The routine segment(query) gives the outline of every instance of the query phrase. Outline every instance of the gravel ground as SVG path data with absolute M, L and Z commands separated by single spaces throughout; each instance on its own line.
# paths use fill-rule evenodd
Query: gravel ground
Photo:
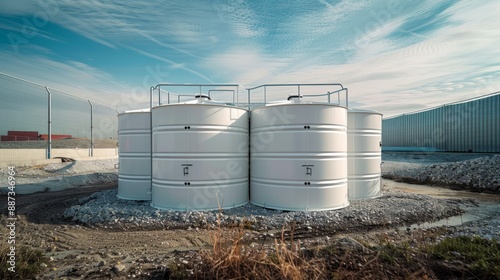
M 311 212 L 291 212 L 267 209 L 249 204 L 236 208 L 219 211 L 196 211 L 180 212 L 154 209 L 146 201 L 129 201 L 116 198 L 116 190 L 103 191 L 81 199 L 77 205 L 67 209 L 64 213 L 65 218 L 90 226 L 120 229 L 124 228 L 177 229 L 215 228 L 219 219 L 222 225 L 235 225 L 242 224 L 255 230 L 279 230 L 285 225 L 289 225 L 295 222 L 299 228 L 316 231 L 342 232 L 384 227 L 414 226 L 424 222 L 434 221 L 461 214 L 466 209 L 470 209 L 478 205 L 473 199 L 438 199 L 424 195 L 404 193 L 393 187 L 394 182 L 384 180 L 383 197 L 369 200 L 352 201 L 350 206 L 339 210 Z M 470 159 L 470 155 L 465 155 L 466 161 L 447 162 L 448 157 L 441 163 L 435 165 L 435 160 L 428 161 L 421 159 L 424 163 L 384 161 L 383 168 L 383 176 L 398 180 L 409 180 L 429 184 L 457 186 L 467 189 L 487 189 L 492 192 L 498 191 L 500 155 L 488 155 L 477 158 Z M 455 229 L 456 234 L 478 234 L 488 238 L 499 238 L 499 221 L 484 216 L 478 221 L 464 223 Z M 500 213 L 499 203 L 492 205 L 493 210 L 488 213 L 498 217 L 495 213 Z M 464 159 L 458 155 L 453 155 L 452 160 Z
M 380 234 L 395 241 L 411 240 L 422 233 L 439 234 L 438 239 L 453 235 L 478 236 L 500 240 L 500 196 L 492 194 L 473 193 L 426 186 L 411 185 L 387 179 L 383 179 L 383 196 L 375 199 L 354 201 L 347 208 L 331 211 L 309 212 L 292 212 L 271 210 L 249 204 L 241 207 L 220 211 L 192 212 L 179 212 L 155 209 L 149 206 L 149 202 L 120 200 L 116 198 L 116 189 L 117 173 L 113 166 L 118 160 L 99 160 L 52 164 L 27 168 L 16 168 L 16 191 L 30 192 L 75 188 L 53 194 L 48 192 L 15 197 L 20 217 L 17 226 L 18 243 L 42 249 L 50 259 L 46 264 L 48 268 L 39 279 L 151 279 L 152 275 L 163 276 L 166 263 L 187 263 L 200 256 L 195 253 L 201 248 L 210 248 L 219 223 L 231 226 L 241 224 L 252 231 L 247 232 L 252 243 L 273 247 L 275 238 L 280 238 L 283 226 L 287 235 L 295 223 L 294 235 L 304 248 L 315 248 L 319 245 L 327 245 L 337 239 L 364 247 L 349 236 L 356 236 L 368 242 L 380 240 Z M 498 157 L 489 156 L 477 159 L 455 155 L 441 159 L 436 155 L 419 155 L 416 160 L 413 155 L 398 154 L 399 159 L 394 161 L 384 156 L 383 174 L 394 174 L 396 180 L 403 180 L 402 174 L 416 177 L 417 171 L 426 169 L 432 178 L 445 173 L 445 166 L 477 163 L 476 169 L 461 167 L 472 177 L 484 168 L 479 166 L 484 163 L 496 175 L 499 171 L 493 165 L 498 161 Z M 100 182 L 114 184 L 105 186 L 85 186 L 88 191 L 78 186 Z M 0 182 L 7 182 L 5 169 L 0 171 Z M 3 200 L 0 207 L 6 209 L 7 201 Z M 412 192 L 426 193 L 431 195 L 440 194 L 433 197 Z M 430 221 L 436 221 L 436 225 L 425 225 Z M 404 158 L 412 159 L 405 162 Z
M 462 213 L 460 206 L 470 204 L 468 200 L 453 199 L 441 200 L 422 195 L 412 194 L 406 194 L 390 188 L 385 188 L 383 196 L 377 199 L 353 201 L 350 206 L 340 210 L 309 212 L 291 212 L 267 209 L 249 204 L 239 207 L 221 211 L 196 211 L 180 212 L 156 209 L 149 206 L 149 202 L 127 201 L 116 198 L 117 190 L 110 190 L 96 193 L 79 201 L 79 205 L 74 206 L 63 212 L 66 218 L 88 225 L 95 225 L 110 228 L 136 227 L 153 229 L 160 228 L 215 228 L 219 218 L 222 225 L 237 225 L 242 224 L 255 230 L 279 230 L 284 225 L 289 225 L 294 222 L 300 227 L 312 230 L 343 231 L 366 229 L 388 226 L 400 226 L 441 219 Z
M 244 206 L 223 211 L 189 212 L 180 212 L 161 210 L 150 207 L 149 202 L 123 200 L 116 198 L 117 189 L 98 192 L 80 200 L 77 205 L 69 208 L 64 212 L 65 218 L 90 226 L 121 229 L 134 228 L 166 229 L 215 228 L 219 219 L 223 225 L 233 225 L 242 224 L 255 230 L 280 230 L 283 225 L 289 225 L 294 222 L 303 229 L 316 231 L 320 230 L 342 232 L 362 229 L 367 230 L 384 226 L 397 227 L 412 225 L 428 221 L 435 221 L 459 214 L 477 204 L 469 199 L 438 199 L 424 195 L 404 193 L 394 188 L 394 181 L 384 179 L 383 196 L 377 199 L 354 201 L 346 208 L 338 210 L 313 212 L 292 212 L 272 210 L 248 204 Z M 456 156 L 441 158 L 442 163 L 436 164 L 440 158 L 433 154 L 433 160 L 428 160 L 425 155 L 419 155 L 417 162 L 396 162 L 385 156 L 382 171 L 384 177 L 398 180 L 456 187 L 460 186 L 465 189 L 487 189 L 498 194 L 500 155 L 489 155 L 471 159 L 469 154 L 464 157 Z M 97 160 L 59 163 L 16 169 L 16 190 L 18 194 L 42 191 L 52 191 L 99 183 L 117 183 L 117 170 L 113 168 L 117 160 Z M 465 223 L 455 229 L 456 234 L 479 234 L 490 238 L 494 237 L 499 239 L 499 220 L 490 217 L 499 217 L 500 207 L 497 202 L 488 217 L 483 217 L 477 221 Z M 0 170 L 0 182 L 7 182 L 7 170 Z M 398 154 L 398 158 L 413 158 L 415 156 Z M 0 192 L 6 192 L 6 185 L 2 185 Z M 465 161 L 447 162 L 449 160 L 465 159 Z
M 382 172 L 383 177 L 386 178 L 420 184 L 446 186 L 450 188 L 479 192 L 500 193 L 500 155 L 487 155 L 477 158 L 453 162 L 448 162 L 436 164 L 430 164 L 424 160 L 422 161 L 426 163 L 406 162 L 384 161 Z

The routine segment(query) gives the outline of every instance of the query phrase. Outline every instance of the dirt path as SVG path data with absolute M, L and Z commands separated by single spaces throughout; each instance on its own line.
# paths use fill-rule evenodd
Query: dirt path
M 211 242 L 212 232 L 207 230 L 129 231 L 114 231 L 103 229 L 94 229 L 81 226 L 64 220 L 61 215 L 67 207 L 76 203 L 78 199 L 95 192 L 116 187 L 115 185 L 99 185 L 55 192 L 24 195 L 16 196 L 16 205 L 18 217 L 16 228 L 16 242 L 19 246 L 23 245 L 43 250 L 50 259 L 42 279 L 62 279 L 101 278 L 109 278 L 118 279 L 125 277 L 131 273 L 140 279 L 151 279 L 151 273 L 161 274 L 163 270 L 163 265 L 179 251 L 194 250 L 207 247 Z M 2 199 L 0 205 L 2 212 L 2 220 L 6 220 L 6 199 Z M 123 274 L 119 270 L 128 271 L 127 275 Z M 2 226 L 2 233 L 6 229 Z
M 55 192 L 43 192 L 26 195 L 16 195 L 16 211 L 18 215 L 24 215 L 29 222 L 41 224 L 52 224 L 56 225 L 61 224 L 66 224 L 61 215 L 67 207 L 76 203 L 81 198 L 87 196 L 92 193 L 117 187 L 115 186 L 117 185 L 110 184 L 106 185 L 86 186 Z M 7 204 L 7 200 L 3 198 L 0 202 L 0 209 L 2 209 L 2 214 L 6 214 Z

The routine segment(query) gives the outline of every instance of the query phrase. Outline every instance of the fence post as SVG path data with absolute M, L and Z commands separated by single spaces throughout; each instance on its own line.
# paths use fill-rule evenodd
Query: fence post
M 93 138 L 93 105 L 91 101 L 89 99 L 88 101 L 90 105 L 90 125 L 91 123 L 90 130 L 90 157 L 93 157 L 93 145 L 94 147 Z
M 46 90 L 48 94 L 48 129 L 47 127 L 48 132 L 47 133 L 48 137 L 47 150 L 46 157 L 47 159 L 51 159 L 51 93 L 48 88 L 49 87 L 45 87 Z

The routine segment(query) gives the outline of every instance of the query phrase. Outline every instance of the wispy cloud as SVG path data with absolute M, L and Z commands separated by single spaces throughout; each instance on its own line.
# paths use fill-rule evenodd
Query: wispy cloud
M 20 15 L 31 14 L 37 11 L 38 7 L 37 3 L 35 1 L 27 0 L 18 0 L 16 1 L 2 1 L 2 10 L 1 14 L 6 15 L 13 16 Z
M 138 49 L 136 49 L 131 47 L 129 48 L 145 56 L 161 61 L 168 63 L 171 67 L 169 67 L 173 70 L 178 69 L 186 70 L 185 71 L 201 78 L 211 83 L 216 83 L 208 77 L 194 70 L 187 67 L 183 64 L 180 64 L 166 58 Z
M 349 87 L 352 101 L 360 107 L 382 111 L 387 116 L 458 100 L 499 90 L 500 74 L 500 38 L 498 34 L 500 1 L 430 1 L 357 1 L 353 0 L 331 1 L 276 2 L 262 1 L 198 1 L 196 5 L 182 0 L 165 2 L 158 0 L 145 2 L 92 0 L 76 2 L 68 1 L 58 2 L 57 9 L 52 7 L 49 21 L 115 50 L 132 50 L 142 58 L 155 60 L 168 68 L 172 80 L 189 78 L 202 82 L 231 82 L 251 86 L 261 83 L 286 82 L 340 82 Z M 42 47 L 38 56 L 23 57 L 17 62 L 4 53 L 1 58 L 16 66 L 9 67 L 19 73 L 33 61 L 38 77 L 54 81 L 60 78 L 77 80 L 83 85 L 92 83 L 96 87 L 109 88 L 109 80 L 119 80 L 115 76 L 85 62 L 64 58 L 65 61 L 54 61 L 46 57 Z M 33 15 L 42 2 L 35 5 L 28 1 L 22 1 L 20 5 L 9 5 L 0 14 L 15 15 Z M 0 28 L 10 31 L 21 27 L 0 21 Z M 56 38 L 41 29 L 41 35 Z
M 100 70 L 83 63 L 75 61 L 71 61 L 57 62 L 41 56 L 21 56 L 11 53 L 0 53 L 0 60 L 10 66 L 2 68 L 2 70 L 13 76 L 23 79 L 67 93 L 85 99 L 90 99 L 103 104 L 110 104 L 110 101 L 117 98 L 121 98 L 124 88 L 116 88 L 116 84 L 109 82 L 117 79 Z M 130 86 L 124 87 L 130 89 Z
M 214 55 L 204 60 L 202 66 L 207 72 L 210 71 L 225 82 L 235 81 L 240 84 L 250 86 L 268 81 L 274 76 L 279 74 L 279 69 L 287 63 L 279 58 L 271 59 L 262 54 L 262 53 L 257 47 L 249 47 L 241 46 L 226 50 L 224 53 L 213 54 Z
M 26 25 L 28 24 L 21 24 L 5 18 L 0 18 L 0 30 L 4 30 L 5 34 L 9 40 L 19 40 L 20 37 L 22 41 L 27 39 L 26 38 L 40 37 L 48 40 L 60 42 L 54 35 L 42 29 L 38 28 L 32 24 Z M 10 37 L 14 35 L 19 38 Z

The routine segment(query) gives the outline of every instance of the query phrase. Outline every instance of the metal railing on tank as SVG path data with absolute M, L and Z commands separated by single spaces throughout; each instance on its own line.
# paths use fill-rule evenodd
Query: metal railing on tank
M 177 102 L 180 103 L 181 97 L 194 97 L 204 95 L 203 88 L 209 88 L 206 94 L 210 99 L 213 92 L 232 92 L 232 104 L 239 107 L 239 89 L 241 86 L 237 84 L 188 84 L 166 83 L 162 83 L 155 86 L 150 87 L 150 108 L 154 107 L 153 106 L 153 93 L 156 89 L 158 93 L 158 105 L 163 105 L 161 97 L 162 91 L 167 94 L 167 104 L 171 104 L 171 95 L 177 95 Z M 198 92 L 193 94 L 177 94 L 172 92 L 168 89 L 174 87 L 198 87 Z
M 337 94 L 337 103 L 335 104 L 341 105 L 341 97 L 340 95 L 343 91 L 345 94 L 345 107 L 348 107 L 348 88 L 345 88 L 342 84 L 338 83 L 304 83 L 302 84 L 265 84 L 250 88 L 247 89 L 248 103 L 248 108 L 250 109 L 252 105 L 251 92 L 258 89 L 263 89 L 263 102 L 259 103 L 260 104 L 265 105 L 269 104 L 268 99 L 268 94 L 267 89 L 270 87 L 296 87 L 296 96 L 305 97 L 326 97 L 328 103 L 332 103 L 332 95 Z M 304 87 L 320 87 L 340 87 L 340 89 L 332 90 L 333 91 L 328 90 L 326 93 L 314 94 L 302 94 L 301 91 Z M 290 93 L 288 97 L 293 96 Z

